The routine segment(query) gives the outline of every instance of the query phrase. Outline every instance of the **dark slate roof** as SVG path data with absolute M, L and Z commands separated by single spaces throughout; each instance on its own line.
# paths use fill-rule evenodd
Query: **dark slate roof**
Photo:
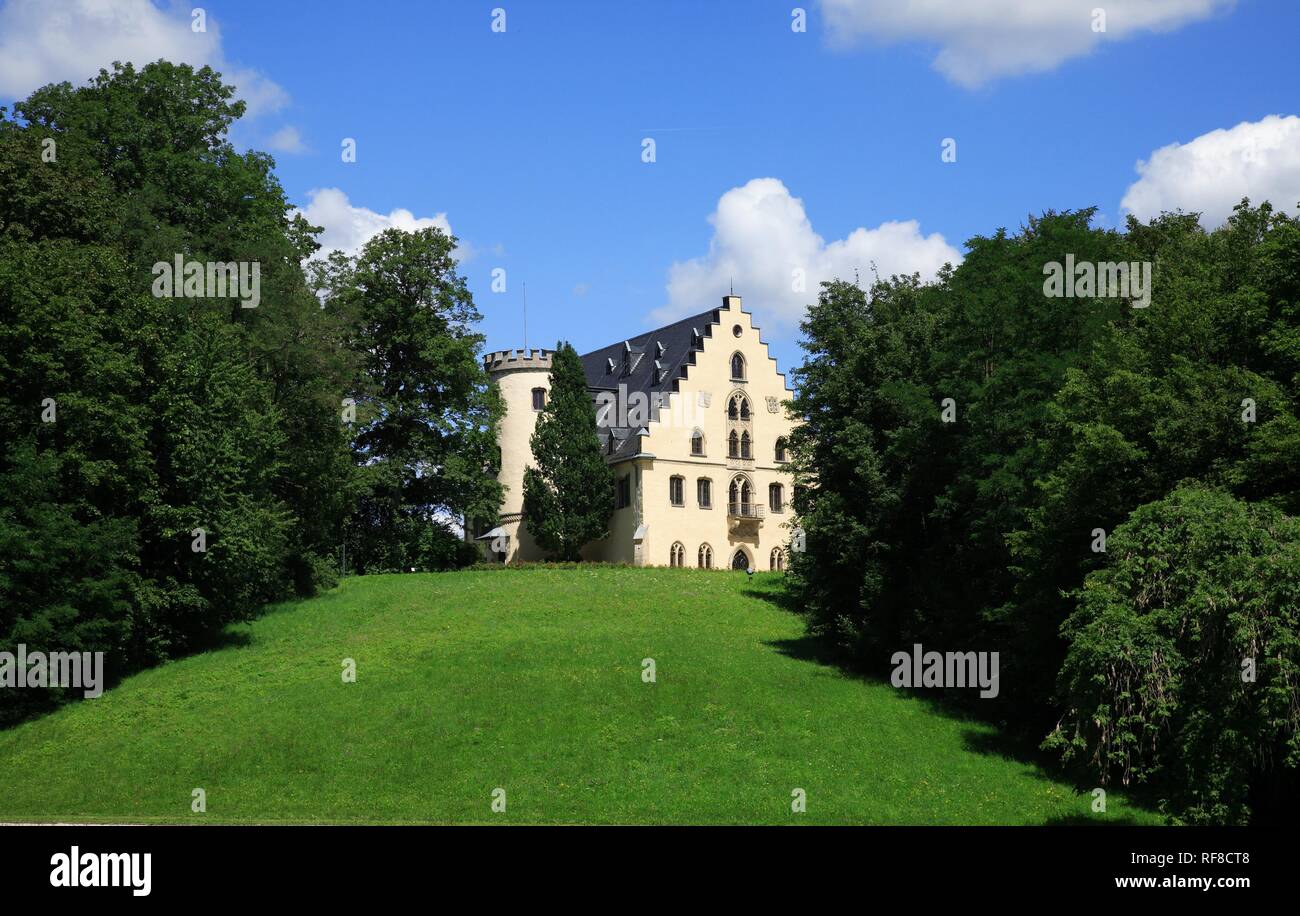
M 624 384 L 628 395 L 642 391 L 651 407 L 651 420 L 657 418 L 660 399 L 666 402 L 668 393 L 677 391 L 680 381 L 686 377 L 704 338 L 709 338 L 720 319 L 720 309 L 713 309 L 596 350 L 580 356 L 593 399 L 602 391 L 615 392 Z M 633 456 L 641 450 L 637 428 L 610 427 L 599 430 L 610 462 Z M 609 452 L 609 436 L 615 437 L 614 450 Z

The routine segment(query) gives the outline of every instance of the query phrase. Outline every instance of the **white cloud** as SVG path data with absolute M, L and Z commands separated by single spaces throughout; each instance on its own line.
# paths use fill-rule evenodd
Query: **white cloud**
M 256 71 L 231 65 L 224 57 L 218 23 L 207 15 L 204 32 L 193 32 L 190 6 L 175 4 L 168 10 L 160 9 L 148 0 L 9 0 L 0 11 L 0 97 L 21 99 L 45 84 L 67 80 L 79 86 L 115 61 L 132 62 L 138 67 L 161 58 L 219 70 L 226 82 L 234 84 L 250 115 L 276 110 L 289 101 L 285 90 Z
M 832 44 L 849 46 L 864 38 L 884 43 L 918 41 L 939 46 L 933 65 L 951 81 L 971 89 L 1000 77 L 1051 70 L 1067 59 L 1088 55 L 1103 41 L 1129 38 L 1141 32 L 1166 32 L 1234 7 L 1236 0 L 1004 0 L 910 0 L 822 0 L 821 7 Z M 1105 31 L 1094 31 L 1094 13 L 1098 8 L 1105 11 Z
M 1174 209 L 1202 213 L 1201 223 L 1210 229 L 1223 223 L 1243 197 L 1249 197 L 1254 205 L 1268 199 L 1277 209 L 1296 215 L 1300 192 L 1300 117 L 1271 115 L 1257 122 L 1243 122 L 1230 129 L 1216 129 L 1184 144 L 1174 143 L 1156 150 L 1149 159 L 1136 163 L 1140 178 L 1127 189 L 1120 206 L 1143 221 Z
M 410 210 L 399 208 L 385 214 L 351 204 L 347 195 L 337 187 L 310 190 L 308 205 L 299 211 L 313 226 L 322 226 L 325 230 L 316 238 L 322 247 L 317 255 L 324 255 L 333 250 L 340 250 L 351 257 L 357 255 L 366 242 L 386 229 L 395 228 L 408 232 L 431 227 L 439 228 L 449 235 L 453 233 L 445 212 L 429 217 L 416 217 Z M 454 253 L 460 261 L 467 260 L 471 253 L 462 245 Z
M 809 303 L 817 299 L 820 281 L 835 279 L 853 280 L 857 269 L 864 286 L 872 281 L 872 263 L 881 276 L 917 273 L 931 279 L 945 262 L 959 263 L 962 255 L 938 233 L 923 236 L 916 221 L 888 221 L 873 229 L 855 228 L 847 237 L 828 243 L 814 231 L 800 199 L 793 197 L 781 181 L 774 178 L 758 178 L 723 194 L 709 219 L 715 230 L 707 256 L 670 265 L 667 288 L 668 304 L 654 312 L 654 319 L 668 321 L 715 306 L 733 283 L 749 309 L 783 325 L 797 324 Z M 803 270 L 803 291 L 797 289 L 798 271 Z
M 271 151 L 292 154 L 305 152 L 307 148 L 303 142 L 299 130 L 290 124 L 275 132 L 267 141 L 267 146 Z

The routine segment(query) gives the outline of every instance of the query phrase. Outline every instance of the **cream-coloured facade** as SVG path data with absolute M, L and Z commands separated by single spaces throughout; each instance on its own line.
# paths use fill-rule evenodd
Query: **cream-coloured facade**
M 602 443 L 616 476 L 616 506 L 607 536 L 584 548 L 585 559 L 637 565 L 767 569 L 784 569 L 792 525 L 792 481 L 782 446 L 792 429 L 783 404 L 791 393 L 738 296 L 725 296 L 721 307 L 582 356 Z M 550 391 L 551 351 L 509 350 L 487 354 L 484 364 L 499 386 L 508 409 L 500 428 L 501 480 L 505 490 L 498 527 L 477 537 L 489 556 L 509 563 L 546 558 L 521 522 L 523 474 L 532 459 L 530 442 L 540 407 Z

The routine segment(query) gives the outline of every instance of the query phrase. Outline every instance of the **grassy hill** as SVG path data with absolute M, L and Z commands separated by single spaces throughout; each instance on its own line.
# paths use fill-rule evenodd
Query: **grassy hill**
M 955 823 L 1038 824 L 1071 820 L 1158 822 L 1111 793 L 1106 815 L 1090 814 L 1091 798 L 1047 777 L 1034 766 L 989 751 L 994 735 L 987 726 L 937 713 L 933 705 L 883 684 L 860 680 L 814 661 L 800 619 L 774 604 L 778 578 L 687 569 L 537 568 L 350 579 L 327 596 L 273 607 L 262 619 L 232 631 L 231 645 L 133 676 L 101 697 L 0 733 L 0 821 L 655 823 Z M 191 813 L 193 789 L 206 791 L 207 814 Z M 806 791 L 807 813 L 791 813 L 793 789 Z M 657 682 L 642 682 L 642 659 L 655 659 Z M 344 658 L 356 659 L 356 683 L 341 680 Z M 506 789 L 506 812 L 491 811 L 492 791 Z

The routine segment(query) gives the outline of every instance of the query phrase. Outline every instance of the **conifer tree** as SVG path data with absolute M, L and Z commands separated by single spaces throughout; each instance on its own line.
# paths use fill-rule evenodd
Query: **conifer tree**
M 602 453 L 593 406 L 577 351 L 567 342 L 558 344 L 553 359 L 549 397 L 541 412 L 531 442 L 534 464 L 525 470 L 523 518 L 537 544 L 560 560 L 577 561 L 584 545 L 607 534 L 609 519 L 614 507 L 614 476 Z

